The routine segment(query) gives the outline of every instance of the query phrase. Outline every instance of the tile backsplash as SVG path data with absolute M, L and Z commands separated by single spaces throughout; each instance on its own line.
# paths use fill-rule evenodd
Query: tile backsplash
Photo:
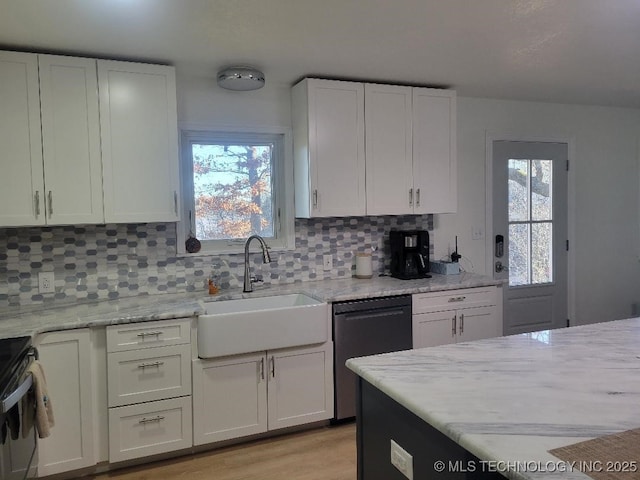
M 176 228 L 174 223 L 151 223 L 147 224 L 118 224 L 54 227 L 0 228 L 0 307 L 36 304 L 63 304 L 86 300 L 108 299 L 166 292 L 206 291 L 206 280 L 213 273 L 217 278 L 222 290 L 243 288 L 244 260 L 241 254 L 210 256 L 176 256 Z M 388 232 L 392 229 L 433 229 L 433 215 L 408 215 L 401 216 L 295 219 L 295 250 L 272 252 L 272 264 L 263 264 L 261 254 L 251 254 L 252 273 L 263 276 L 265 283 L 279 284 L 322 279 L 350 277 L 355 272 L 354 253 L 372 249 L 374 273 L 383 273 L 389 269 Z M 38 272 L 53 271 L 55 275 L 55 293 L 38 294 Z M 333 254 L 333 268 L 329 271 L 322 270 L 324 254 Z

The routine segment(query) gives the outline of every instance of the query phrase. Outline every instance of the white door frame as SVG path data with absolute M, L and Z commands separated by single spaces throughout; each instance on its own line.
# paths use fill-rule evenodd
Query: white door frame
M 502 133 L 486 132 L 485 137 L 486 152 L 485 157 L 485 179 L 486 185 L 485 193 L 486 201 L 485 228 L 485 271 L 487 275 L 493 277 L 493 244 L 495 234 L 493 230 L 493 141 L 511 141 L 561 143 L 567 144 L 570 168 L 568 172 L 568 190 L 567 194 L 568 202 L 567 208 L 569 249 L 567 261 L 567 294 L 568 316 L 572 326 L 579 324 L 575 316 L 575 220 L 575 160 L 575 137 L 563 137 L 522 135 L 514 133 Z

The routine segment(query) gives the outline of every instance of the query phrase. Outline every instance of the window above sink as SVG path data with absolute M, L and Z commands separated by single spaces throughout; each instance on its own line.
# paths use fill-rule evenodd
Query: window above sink
M 262 236 L 275 251 L 294 248 L 293 200 L 290 132 L 286 129 L 243 129 L 182 130 L 182 140 L 183 220 L 178 227 L 178 254 L 186 254 L 184 243 L 192 231 L 203 245 L 198 255 L 211 255 L 223 253 L 241 253 L 247 237 L 256 234 Z

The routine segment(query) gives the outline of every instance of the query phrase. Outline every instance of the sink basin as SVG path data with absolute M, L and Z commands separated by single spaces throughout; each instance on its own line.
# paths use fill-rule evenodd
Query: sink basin
M 320 343 L 325 342 L 328 338 L 329 309 L 327 304 L 303 294 L 278 295 L 245 299 L 209 302 L 203 303 L 206 313 L 199 316 L 197 321 L 198 353 L 199 358 L 209 358 Z

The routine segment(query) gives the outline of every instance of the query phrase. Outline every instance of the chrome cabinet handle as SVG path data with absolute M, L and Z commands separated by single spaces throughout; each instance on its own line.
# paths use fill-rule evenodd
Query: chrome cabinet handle
M 34 198 L 35 204 L 35 211 L 36 219 L 40 214 L 40 196 L 39 191 L 36 191 L 35 194 L 35 200 Z
M 149 368 L 154 367 L 159 367 L 165 364 L 163 363 L 165 362 L 155 361 L 157 362 L 147 363 L 143 363 L 138 365 L 138 368 L 141 369 Z
M 265 378 L 265 374 L 264 365 L 265 361 L 264 357 L 260 360 L 259 367 L 259 376 L 261 380 L 264 380 Z
M 153 332 L 142 332 L 137 334 L 137 336 L 142 338 L 143 339 L 148 336 L 153 336 L 157 337 L 163 333 L 162 331 L 155 331 Z
M 467 298 L 464 296 L 460 296 L 456 297 L 453 297 L 449 298 L 448 303 L 461 302 L 465 300 Z
M 50 216 L 53 215 L 53 207 L 52 192 L 53 191 L 49 190 L 48 195 L 48 200 L 49 214 Z
M 460 317 L 460 324 L 459 333 L 462 334 L 463 334 L 464 328 L 464 314 L 461 314 Z
M 416 206 L 420 206 L 420 189 L 419 187 L 416 191 Z
M 270 359 L 271 375 L 272 378 L 275 378 L 275 363 L 273 355 Z
M 313 192 L 313 207 L 316 208 L 318 207 L 318 193 L 317 189 L 314 189 Z
M 456 333 L 456 316 L 454 315 L 452 319 L 452 337 L 454 337 Z
M 409 205 L 412 206 L 413 206 L 413 189 L 412 187 L 409 191 Z
M 178 214 L 178 200 L 177 191 L 175 191 L 173 192 L 174 200 L 174 211 L 177 216 Z
M 140 421 L 139 419 L 139 424 L 144 424 L 156 422 L 159 422 L 165 419 L 165 417 L 163 416 L 158 415 L 158 416 L 150 418 L 143 417 Z

